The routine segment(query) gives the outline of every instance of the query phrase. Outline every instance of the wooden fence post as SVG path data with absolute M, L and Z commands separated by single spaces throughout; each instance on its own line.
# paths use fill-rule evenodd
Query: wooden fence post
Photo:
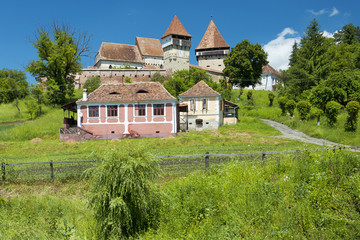
M 208 169 L 209 167 L 209 155 L 208 157 L 209 152 L 206 152 L 205 159 L 205 169 Z
M 53 163 L 51 159 L 50 164 L 51 178 L 52 182 L 54 180 L 54 176 L 53 167 Z
M 266 155 L 265 151 L 263 151 L 262 156 L 262 161 L 265 161 L 266 157 Z
M 5 164 L 4 161 L 1 165 L 2 173 L 2 182 L 5 183 L 5 172 L 6 174 L 5 169 Z

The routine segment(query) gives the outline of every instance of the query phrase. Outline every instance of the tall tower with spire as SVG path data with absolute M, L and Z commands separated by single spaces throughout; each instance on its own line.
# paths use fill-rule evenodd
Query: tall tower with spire
M 212 19 L 211 20 L 208 27 L 202 39 L 199 44 L 195 50 L 196 57 L 199 65 L 201 67 L 222 71 L 225 67 L 223 61 L 230 52 L 230 46 L 226 43 Z
M 164 53 L 164 67 L 166 70 L 170 69 L 174 72 L 180 70 L 189 69 L 189 59 L 191 44 L 191 36 L 185 29 L 176 15 L 175 15 L 172 21 L 166 31 L 161 38 L 162 42 L 162 46 Z

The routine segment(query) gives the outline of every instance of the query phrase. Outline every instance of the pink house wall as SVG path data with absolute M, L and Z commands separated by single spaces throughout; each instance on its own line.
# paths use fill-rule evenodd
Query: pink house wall
M 87 106 L 81 106 L 80 110 L 82 114 L 82 120 L 80 121 L 84 122 L 87 122 Z
M 100 107 L 100 111 L 101 117 L 100 115 L 101 119 L 101 123 L 105 123 L 106 121 L 106 115 L 107 115 L 106 111 L 106 107 L 105 105 L 101 105 Z
M 150 122 L 151 122 L 153 112 L 152 111 L 152 105 L 151 104 L 147 104 L 147 121 Z
M 133 121 L 133 106 L 134 105 L 130 104 L 128 106 L 128 121 L 131 122 Z
M 123 134 L 125 130 L 125 125 L 123 124 L 97 124 L 95 125 L 83 125 L 82 127 L 86 130 L 90 131 L 91 132 L 95 135 L 104 135 L 119 134 Z M 113 131 L 114 133 L 111 132 Z
M 124 122 L 125 120 L 125 107 L 122 103 L 119 107 L 119 118 L 120 122 Z
M 129 124 L 129 132 L 132 131 L 134 131 L 140 134 L 156 134 L 158 130 L 158 133 L 171 133 L 171 132 L 173 128 L 173 124 L 171 123 L 166 123 L 152 124 L 148 124 L 144 123 L 146 124 Z
M 172 121 L 173 115 L 173 110 L 172 105 L 171 103 L 167 103 L 166 106 L 166 121 Z

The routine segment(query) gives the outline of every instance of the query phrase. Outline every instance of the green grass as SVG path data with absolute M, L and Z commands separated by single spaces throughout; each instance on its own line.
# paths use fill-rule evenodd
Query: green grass
M 253 91 L 253 94 L 255 102 L 255 106 L 248 106 L 247 103 L 246 94 L 247 90 L 244 90 L 244 93 L 241 97 L 240 102 L 236 99 L 238 92 L 236 89 L 233 94 L 233 101 L 237 102 L 240 106 L 239 115 L 240 120 L 245 117 L 252 117 L 273 120 L 284 124 L 290 127 L 298 130 L 313 137 L 326 139 L 335 142 L 348 145 L 356 146 L 360 146 L 360 121 L 358 121 L 358 127 L 356 132 L 345 132 L 344 127 L 347 115 L 344 111 L 339 114 L 337 124 L 332 128 L 327 125 L 325 115 L 321 119 L 321 125 L 317 127 L 317 123 L 316 119 L 312 119 L 305 121 L 300 121 L 297 109 L 295 112 L 294 118 L 287 116 L 281 116 L 281 111 L 275 98 L 274 107 L 269 107 L 268 92 L 266 91 Z
M 26 120 L 30 118 L 30 116 L 26 113 L 25 100 L 20 100 L 19 102 L 20 114 L 17 109 L 12 103 L 6 104 L 0 104 L 0 123 L 18 121 L 22 121 Z
M 146 233 L 139 239 L 356 239 L 360 238 L 359 183 L 360 185 L 359 162 L 359 156 L 347 153 L 317 152 L 298 155 L 283 156 L 278 160 L 274 158 L 266 162 L 258 161 L 235 161 L 221 168 L 213 168 L 207 172 L 199 172 L 166 183 L 162 186 L 163 196 L 160 217 L 159 227 Z

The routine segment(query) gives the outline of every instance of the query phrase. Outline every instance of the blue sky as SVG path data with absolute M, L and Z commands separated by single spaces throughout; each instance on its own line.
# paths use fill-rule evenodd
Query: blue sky
M 294 1 L 285 0 L 277 1 L 231 1 L 227 0 L 217 1 L 190 1 L 186 0 L 178 1 L 85 1 L 81 0 L 43 1 L 13 1 L 2 1 L 0 19 L 1 24 L 0 43 L 0 69 L 5 68 L 23 70 L 30 61 L 37 59 L 37 52 L 30 42 L 38 26 L 48 26 L 54 21 L 67 24 L 79 31 L 86 31 L 93 36 L 91 43 L 91 57 L 82 59 L 83 67 L 94 65 L 94 57 L 100 46 L 102 41 L 129 44 L 135 44 L 135 36 L 154 38 L 160 38 L 167 28 L 175 14 L 177 15 L 188 32 L 193 36 L 190 63 L 197 65 L 194 50 L 199 43 L 213 15 L 213 20 L 227 43 L 232 47 L 246 38 L 253 43 L 259 42 L 269 54 L 268 60 L 275 69 L 286 68 L 288 57 L 294 40 L 299 40 L 308 25 L 313 18 L 317 18 L 323 31 L 329 36 L 347 24 L 352 23 L 356 26 L 360 26 L 360 1 L 353 0 L 347 1 L 324 0 L 316 1 L 312 0 Z M 28 81 L 34 82 L 33 78 L 28 74 Z

